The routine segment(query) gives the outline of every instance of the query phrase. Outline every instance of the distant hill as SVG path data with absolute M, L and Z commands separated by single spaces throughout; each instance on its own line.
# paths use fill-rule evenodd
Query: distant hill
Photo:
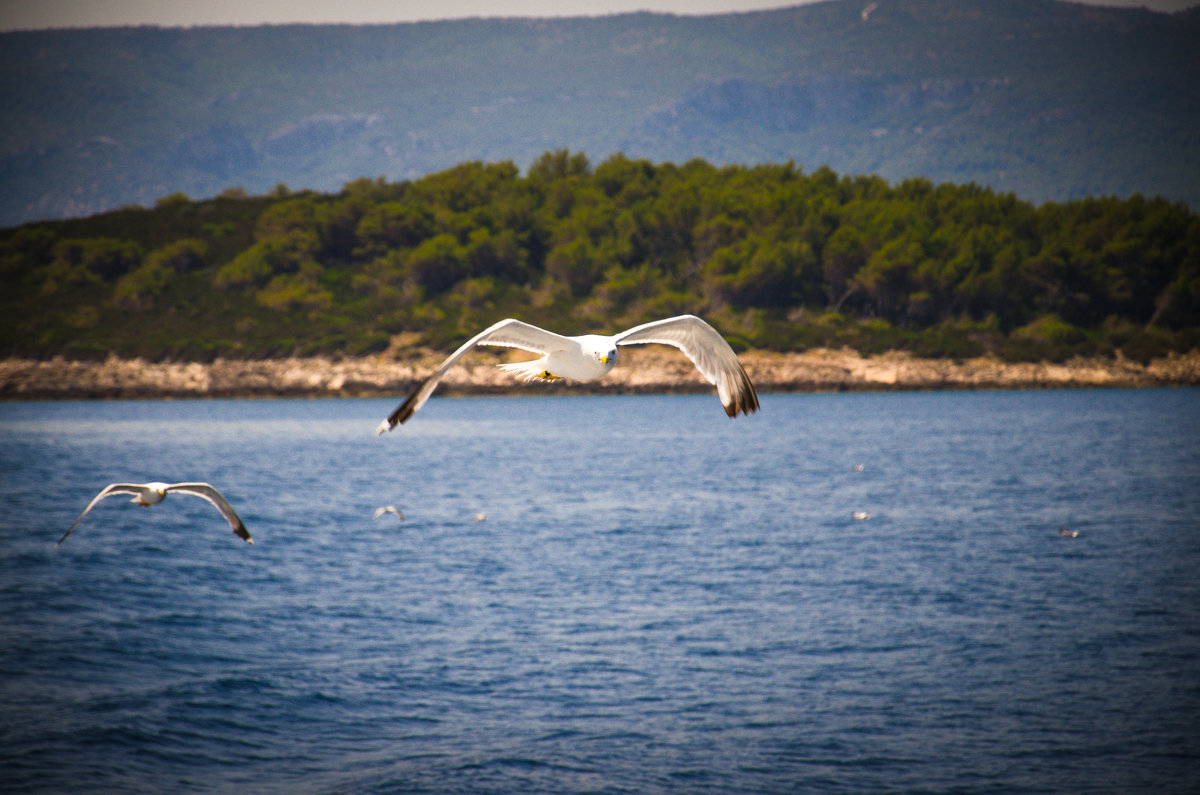
M 177 29 L 143 28 L 41 31 L 0 34 L 0 224 L 88 214 L 181 192 L 199 199 L 236 186 L 258 195 L 281 184 L 329 192 L 360 176 L 410 179 L 469 160 L 511 161 L 524 169 L 543 151 L 564 146 L 599 160 L 615 152 L 659 162 L 759 163 L 792 161 L 809 172 L 825 164 L 842 173 L 980 183 L 1036 202 L 1094 195 L 1158 195 L 1200 208 L 1200 14 L 1194 9 L 1174 15 L 1040 0 L 837 0 L 774 11 L 703 17 L 638 14 L 576 19 L 455 21 L 378 26 L 293 26 Z

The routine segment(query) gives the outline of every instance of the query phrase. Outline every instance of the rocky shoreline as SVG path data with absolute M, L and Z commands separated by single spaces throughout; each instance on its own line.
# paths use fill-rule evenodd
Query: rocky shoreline
M 443 354 L 422 350 L 403 357 L 383 355 L 359 358 L 306 357 L 255 361 L 218 359 L 212 362 L 158 362 L 110 357 L 103 361 L 37 360 L 15 359 L 0 360 L 0 400 L 262 397 L 400 396 L 410 390 L 442 361 Z M 1009 363 L 989 357 L 965 360 L 918 359 L 900 351 L 864 357 L 853 351 L 819 349 L 798 353 L 746 352 L 740 358 L 760 392 L 1186 386 L 1200 385 L 1200 352 L 1168 356 L 1145 365 L 1121 359 L 1077 359 L 1062 363 Z M 688 360 L 674 350 L 651 347 L 623 350 L 623 363 L 597 383 L 520 384 L 493 365 L 518 357 L 475 352 L 447 374 L 441 390 L 448 394 L 489 394 L 703 392 L 711 389 Z

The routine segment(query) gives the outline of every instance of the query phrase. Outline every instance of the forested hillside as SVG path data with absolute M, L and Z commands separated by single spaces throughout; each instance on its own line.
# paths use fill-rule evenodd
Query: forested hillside
M 38 223 L 0 232 L 0 355 L 93 358 L 113 353 L 160 359 L 248 358 L 313 353 L 365 354 L 403 345 L 451 346 L 496 320 L 510 315 L 566 332 L 611 331 L 653 318 L 686 312 L 702 314 L 739 346 L 785 350 L 848 345 L 865 352 L 902 348 L 921 355 L 964 356 L 990 352 L 1012 359 L 1058 359 L 1078 353 L 1115 353 L 1139 359 L 1200 344 L 1200 218 L 1180 204 L 1144 199 L 1094 199 L 1037 206 L 979 187 L 841 176 L 825 168 L 808 174 L 792 164 L 721 168 L 702 161 L 656 164 L 615 155 L 594 166 L 583 153 L 546 152 L 523 175 L 513 163 L 469 163 L 414 181 L 359 180 L 337 194 L 293 193 L 281 186 L 270 196 L 250 197 L 236 191 L 205 202 L 170 196 L 151 209 L 132 208 L 84 219 Z
M 1159 195 L 1200 208 L 1200 45 L 1200 12 L 1169 14 L 1046 0 L 833 0 L 761 12 L 707 16 L 636 14 L 570 19 L 476 19 L 414 24 L 53 30 L 0 34 L 0 225 L 96 213 L 182 191 L 193 197 L 212 197 L 233 186 L 260 195 L 279 183 L 330 192 L 357 178 L 416 179 L 466 161 L 530 163 L 545 150 L 566 147 L 603 159 L 614 153 L 681 164 L 697 156 L 717 165 L 795 162 L 811 172 L 826 164 L 840 173 L 980 184 L 1036 202 L 1106 195 Z

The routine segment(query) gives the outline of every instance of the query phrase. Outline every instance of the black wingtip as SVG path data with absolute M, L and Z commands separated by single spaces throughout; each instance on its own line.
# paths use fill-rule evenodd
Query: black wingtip
M 739 363 L 741 387 L 733 396 L 732 402 L 724 406 L 727 416 L 733 419 L 740 413 L 748 415 L 757 411 L 759 404 L 756 389 Z
M 415 402 L 416 392 L 414 392 L 387 417 L 376 429 L 376 434 L 380 435 L 395 428 L 399 424 L 401 424 L 408 420 L 415 412 L 413 406 Z

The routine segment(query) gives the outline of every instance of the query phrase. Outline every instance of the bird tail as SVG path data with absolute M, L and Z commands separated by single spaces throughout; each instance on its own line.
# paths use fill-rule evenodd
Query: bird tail
M 546 381 L 559 380 L 559 377 L 549 374 L 545 368 L 544 359 L 536 359 L 531 361 L 508 363 L 497 365 L 498 367 L 523 381 L 539 380 Z

